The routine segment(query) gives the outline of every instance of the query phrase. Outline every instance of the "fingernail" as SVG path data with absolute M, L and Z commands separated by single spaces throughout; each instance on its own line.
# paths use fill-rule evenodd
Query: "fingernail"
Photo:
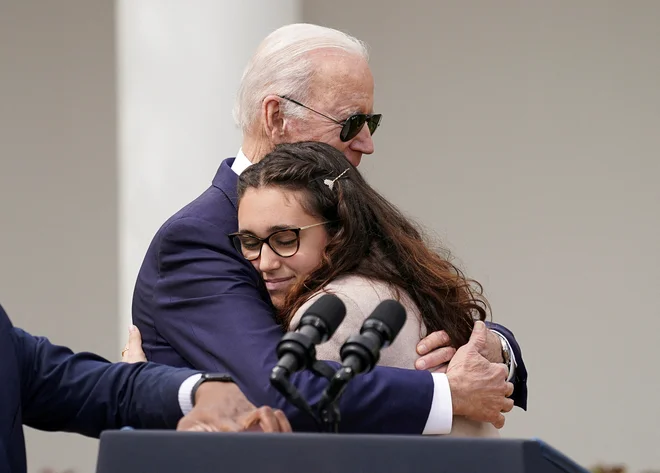
M 129 327 L 129 333 L 135 332 L 137 328 L 136 327 L 135 325 L 131 324 Z
M 421 370 L 425 369 L 426 365 L 426 364 L 425 360 L 421 359 L 415 363 L 416 368 L 420 370 Z
M 425 344 L 420 344 L 418 347 L 418 352 L 421 354 L 425 354 L 427 350 L 427 348 Z

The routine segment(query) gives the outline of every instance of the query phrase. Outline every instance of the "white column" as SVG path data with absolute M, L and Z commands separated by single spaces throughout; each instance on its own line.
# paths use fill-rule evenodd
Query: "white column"
M 118 0 L 117 7 L 119 197 L 119 278 L 120 340 L 124 341 L 131 318 L 131 302 L 136 276 L 150 241 L 161 224 L 176 211 L 203 191 L 210 183 L 219 164 L 227 157 L 234 156 L 240 145 L 241 134 L 233 122 L 231 113 L 235 94 L 244 67 L 261 40 L 275 28 L 301 20 L 300 0 Z

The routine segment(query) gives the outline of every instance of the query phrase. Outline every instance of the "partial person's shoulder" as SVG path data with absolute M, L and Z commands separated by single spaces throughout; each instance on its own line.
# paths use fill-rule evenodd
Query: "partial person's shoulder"
M 169 218 L 161 227 L 159 232 L 166 232 L 170 230 L 172 226 L 182 223 L 193 225 L 197 222 L 201 225 L 208 224 L 220 227 L 223 227 L 230 223 L 235 226 L 237 217 L 236 211 L 231 203 L 221 191 L 215 187 L 211 186 L 200 195 Z
M 212 184 L 196 198 L 183 207 L 168 219 L 158 230 L 158 235 L 170 234 L 181 228 L 214 227 L 226 233 L 230 233 L 236 230 L 237 222 L 237 211 L 228 193 L 227 186 L 235 186 L 234 180 L 238 179 L 237 175 L 230 178 L 226 176 L 221 176 L 222 172 L 232 174 L 233 172 L 229 166 L 223 163 L 217 173 Z
M 339 297 L 351 299 L 360 305 L 376 301 L 376 304 L 382 300 L 396 297 L 395 290 L 388 284 L 382 281 L 373 279 L 358 275 L 346 275 L 331 281 L 323 290 L 323 291 L 335 294 Z
M 297 312 L 291 322 L 291 327 L 295 327 L 302 316 L 309 307 L 317 300 L 325 294 L 331 294 L 335 295 L 343 301 L 347 310 L 346 317 L 359 317 L 366 318 L 376 307 L 382 301 L 388 299 L 396 299 L 396 293 L 387 283 L 357 275 L 347 275 L 336 279 L 331 282 L 305 302 Z

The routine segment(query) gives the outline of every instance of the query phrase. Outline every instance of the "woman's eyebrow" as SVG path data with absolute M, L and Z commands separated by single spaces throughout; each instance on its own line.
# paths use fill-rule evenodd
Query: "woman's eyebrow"
M 294 228 L 298 228 L 294 225 L 286 225 L 280 224 L 282 225 L 274 225 L 267 228 L 266 231 L 270 233 L 275 232 L 282 230 L 286 230 Z M 250 235 L 257 236 L 257 232 L 255 232 L 249 229 L 245 228 L 240 228 L 238 232 L 239 233 L 249 234 Z

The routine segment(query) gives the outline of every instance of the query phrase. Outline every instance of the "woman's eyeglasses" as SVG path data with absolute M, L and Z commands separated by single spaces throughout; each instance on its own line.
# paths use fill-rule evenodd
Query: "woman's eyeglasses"
M 300 231 L 325 224 L 330 222 L 326 221 L 298 228 L 289 228 L 275 231 L 265 238 L 260 238 L 252 234 L 239 232 L 230 234 L 229 236 L 234 246 L 249 262 L 257 259 L 261 256 L 261 252 L 264 242 L 268 245 L 274 253 L 281 257 L 286 258 L 290 257 L 296 254 L 300 245 Z
M 349 141 L 357 136 L 365 124 L 367 124 L 371 135 L 373 135 L 380 124 L 382 119 L 382 114 L 354 114 L 344 121 L 341 122 L 325 114 L 311 108 L 295 100 L 285 96 L 278 96 L 283 99 L 284 99 L 324 117 L 342 126 L 340 134 L 340 138 L 343 143 Z

